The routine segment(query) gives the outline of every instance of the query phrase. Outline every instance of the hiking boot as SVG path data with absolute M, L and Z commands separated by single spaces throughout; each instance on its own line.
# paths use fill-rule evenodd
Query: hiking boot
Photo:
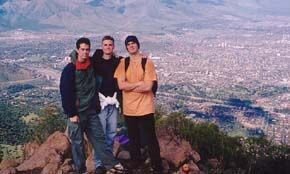
M 98 166 L 95 171 L 95 174 L 106 174 L 107 170 L 104 166 Z
M 151 173 L 156 174 L 163 174 L 163 167 L 160 165 L 156 165 L 158 166 L 152 166 L 153 172 Z

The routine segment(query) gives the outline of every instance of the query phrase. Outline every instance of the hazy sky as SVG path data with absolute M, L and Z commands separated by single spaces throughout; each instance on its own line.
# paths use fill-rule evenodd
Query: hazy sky
M 272 12 L 286 14 L 290 14 L 290 0 L 259 0 L 260 3 L 264 5 L 267 9 L 271 9 Z

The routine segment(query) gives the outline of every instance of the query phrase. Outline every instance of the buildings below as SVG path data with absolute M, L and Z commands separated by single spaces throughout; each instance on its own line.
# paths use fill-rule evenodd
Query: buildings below
M 156 65 L 159 82 L 159 87 L 157 95 L 157 103 L 171 111 L 184 111 L 195 121 L 209 121 L 219 124 L 222 129 L 230 134 L 246 136 L 265 134 L 269 139 L 279 143 L 285 143 L 290 144 L 290 95 L 289 91 L 290 75 L 290 33 L 286 31 L 248 31 L 230 30 L 224 31 L 202 30 L 187 30 L 177 34 L 170 33 L 162 35 L 143 35 L 139 37 L 142 51 L 151 54 Z M 34 34 L 18 35 L 11 33 L 5 38 L 0 38 L 0 64 L 16 64 L 19 69 L 24 68 L 31 72 L 31 78 L 16 81 L 10 80 L 7 73 L 13 73 L 13 69 L 5 69 L 0 76 L 0 95 L 1 101 L 21 106 L 32 105 L 36 107 L 42 107 L 51 103 L 61 106 L 58 88 L 60 74 L 62 69 L 69 60 L 64 59 L 74 47 L 76 36 L 65 34 L 54 35 L 50 33 L 45 33 L 32 37 Z M 122 38 L 124 34 L 119 32 L 115 35 L 118 53 L 125 54 Z M 102 36 L 87 35 L 95 42 L 100 41 Z M 29 37 L 29 42 L 22 37 Z M 98 42 L 97 46 L 92 45 L 93 49 L 100 45 Z M 32 86 L 24 86 L 28 83 Z M 17 76 L 17 71 L 13 74 Z

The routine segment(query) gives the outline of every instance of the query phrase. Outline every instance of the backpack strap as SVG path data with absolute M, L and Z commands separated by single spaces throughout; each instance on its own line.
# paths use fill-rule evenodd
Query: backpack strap
M 126 57 L 125 60 L 125 72 L 126 72 L 129 66 L 130 62 L 130 57 Z
M 125 73 L 126 73 L 130 63 L 130 57 L 126 57 L 124 61 L 125 61 Z M 143 71 L 145 74 L 145 67 L 147 62 L 147 58 L 142 58 L 141 64 L 142 66 Z
M 145 67 L 147 62 L 147 58 L 142 58 L 142 61 L 141 62 L 143 71 L 145 72 Z
M 157 80 L 154 80 L 153 83 L 152 90 L 154 97 L 156 97 L 157 87 L 158 89 L 158 84 Z M 142 68 L 144 72 L 145 75 L 145 67 L 147 62 L 147 58 L 142 58 L 142 63 L 141 61 L 142 65 Z
M 125 59 L 124 57 L 125 65 L 125 80 L 127 80 L 126 75 L 126 73 L 130 63 L 130 57 L 126 57 Z
M 125 60 L 125 72 L 126 72 L 129 66 L 130 62 L 130 57 L 126 57 Z M 147 62 L 147 58 L 142 58 L 141 64 L 142 66 L 143 71 L 145 72 L 145 67 Z

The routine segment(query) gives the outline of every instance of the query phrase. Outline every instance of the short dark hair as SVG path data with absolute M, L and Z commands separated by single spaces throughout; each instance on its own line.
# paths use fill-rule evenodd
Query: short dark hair
M 111 36 L 107 35 L 102 38 L 102 42 L 105 40 L 111 40 L 114 44 L 114 38 Z
M 127 50 L 127 46 L 129 42 L 133 42 L 137 44 L 139 50 L 140 48 L 140 44 L 136 36 L 132 35 L 131 35 L 127 36 L 127 38 L 125 40 L 125 45 Z
M 79 39 L 78 39 L 76 43 L 76 48 L 79 49 L 80 48 L 80 44 L 84 44 L 83 43 L 88 45 L 91 46 L 90 40 L 87 38 L 83 37 Z

